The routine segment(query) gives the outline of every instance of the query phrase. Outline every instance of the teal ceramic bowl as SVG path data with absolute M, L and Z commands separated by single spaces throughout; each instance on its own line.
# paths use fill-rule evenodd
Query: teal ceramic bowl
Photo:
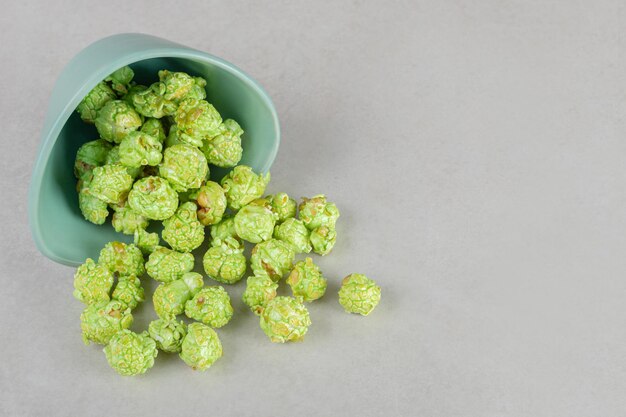
M 135 80 L 143 85 L 155 81 L 157 70 L 164 69 L 187 72 L 207 79 L 207 98 L 225 118 L 233 118 L 241 124 L 245 132 L 242 138 L 244 151 L 241 163 L 251 166 L 256 172 L 267 172 L 276 156 L 280 139 L 279 124 L 275 109 L 268 95 L 256 81 L 235 66 L 215 56 L 159 38 L 142 34 L 120 34 L 102 39 L 90 45 L 73 58 L 62 72 L 53 90 L 42 133 L 40 149 L 34 168 L 29 193 L 29 221 L 33 237 L 40 252 L 55 262 L 73 266 L 80 264 L 88 257 L 95 258 L 105 243 L 113 240 L 130 241 L 132 237 L 115 232 L 109 221 L 100 227 L 85 221 L 79 210 L 73 168 L 75 154 L 80 144 L 98 138 L 95 126 L 83 123 L 74 110 L 80 101 L 98 82 L 120 67 L 130 65 L 136 73 Z M 218 180 L 228 171 L 211 168 L 211 179 Z

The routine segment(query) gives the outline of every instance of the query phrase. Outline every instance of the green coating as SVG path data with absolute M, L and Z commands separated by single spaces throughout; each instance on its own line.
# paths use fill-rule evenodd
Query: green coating
M 222 327 L 228 323 L 232 317 L 234 311 L 230 301 L 230 297 L 223 287 L 219 286 L 210 286 L 202 289 L 190 300 L 185 303 L 185 315 L 190 318 L 201 322 L 211 327 L 216 328 Z
M 237 282 L 244 276 L 246 269 L 246 259 L 243 253 L 244 248 L 236 239 L 227 237 L 225 241 L 217 240 L 212 241 L 212 245 L 203 256 L 203 268 L 207 275 L 216 281 L 227 284 L 232 284 Z
M 138 113 L 145 117 L 160 118 L 172 115 L 175 113 L 177 106 L 174 102 L 166 100 L 163 96 L 165 89 L 162 83 L 155 83 L 144 90 L 138 91 L 131 96 L 132 105 Z
M 107 156 L 112 147 L 110 143 L 102 139 L 87 142 L 80 147 L 77 152 L 74 167 L 74 173 L 77 179 L 82 179 L 86 176 L 91 176 L 94 168 L 106 164 Z
M 268 302 L 260 317 L 260 326 L 273 343 L 284 343 L 290 341 L 298 341 L 303 339 L 311 323 L 310 317 L 307 309 L 301 302 L 291 297 L 277 296 Z
M 213 105 L 204 100 L 200 100 L 192 98 L 188 98 L 180 102 L 175 114 L 174 119 L 178 129 L 179 139 L 193 146 L 201 146 L 202 142 L 205 137 L 211 137 L 219 134 L 222 121 L 220 114 Z
M 241 208 L 234 216 L 234 223 L 235 231 L 239 237 L 252 243 L 257 243 L 271 239 L 276 221 L 276 215 L 270 210 L 261 206 L 250 204 Z
M 178 129 L 176 125 L 172 125 L 170 128 L 169 133 L 165 141 L 165 147 L 167 148 L 171 147 L 175 145 L 183 144 L 187 145 L 187 143 L 179 139 Z
M 314 252 L 318 254 L 323 256 L 328 254 L 333 248 L 336 242 L 336 229 L 326 226 L 321 226 L 311 231 L 310 237 L 309 238 Z
M 238 165 L 227 175 L 222 179 L 221 184 L 225 192 L 229 207 L 235 210 L 239 210 L 244 206 L 263 195 L 266 187 L 270 180 L 270 175 L 269 171 L 266 175 L 259 174 L 255 174 L 251 167 L 243 165 Z
M 165 319 L 171 318 L 184 312 L 186 302 L 194 296 L 202 287 L 204 283 L 201 275 L 194 272 L 186 272 L 180 279 L 170 282 L 160 284 L 156 289 L 153 295 L 153 303 L 154 309 L 158 316 Z
M 76 299 L 88 305 L 97 302 L 110 300 L 110 293 L 114 280 L 113 274 L 105 267 L 96 263 L 91 258 L 87 258 L 85 263 L 78 267 L 74 276 L 74 290 L 73 294 Z
M 124 234 L 133 235 L 137 230 L 146 228 L 149 224 L 149 220 L 135 211 L 126 204 L 115 209 L 112 218 L 112 224 L 115 230 Z
M 229 215 L 225 215 L 220 222 L 211 226 L 210 231 L 211 236 L 212 240 L 211 244 L 213 245 L 213 242 L 220 242 L 225 241 L 229 238 L 234 239 L 241 243 L 241 240 L 237 234 L 235 230 L 234 223 L 234 218 Z
M 147 332 L 143 332 L 139 334 L 133 332 L 129 330 L 123 330 L 111 338 L 110 342 L 103 350 L 110 366 L 122 376 L 133 376 L 143 374 L 154 365 L 154 361 L 158 353 L 156 346 L 156 342 L 150 338 Z
M 105 82 L 100 82 L 86 95 L 78 105 L 76 109 L 82 120 L 88 123 L 94 123 L 98 112 L 107 102 L 117 99 L 115 93 Z
M 274 238 L 275 238 L 290 244 L 296 253 L 308 253 L 313 249 L 309 240 L 310 233 L 301 220 L 294 218 L 288 218 L 282 223 L 276 226 L 274 230 Z
M 290 198 L 286 193 L 283 192 L 272 195 L 266 197 L 270 202 L 272 210 L 277 214 L 279 222 L 283 222 L 290 218 L 294 218 L 296 215 L 297 204 L 294 198 Z
M 206 92 L 205 88 L 207 84 L 207 82 L 204 78 L 200 77 L 194 77 L 194 84 L 191 89 L 184 98 L 191 98 L 201 100 L 206 99 Z
M 148 274 L 157 281 L 163 282 L 167 283 L 181 278 L 186 273 L 192 271 L 194 264 L 194 256 L 189 253 L 182 253 L 163 247 L 157 247 L 150 255 L 145 265 Z
M 128 202 L 131 208 L 151 220 L 164 220 L 172 216 L 175 212 L 178 206 L 178 196 L 176 192 L 165 179 L 154 176 L 150 176 L 139 180 L 134 183 L 128 197 Z
M 149 135 L 157 139 L 161 144 L 165 142 L 166 136 L 165 130 L 162 122 L 160 119 L 152 118 L 146 118 L 146 119 L 140 129 L 140 131 Z
M 131 82 L 134 76 L 133 70 L 129 66 L 125 66 L 118 69 L 105 78 L 104 81 L 110 83 L 111 89 L 118 93 L 120 95 L 124 95 L 128 93 L 131 86 Z
M 148 87 L 144 85 L 132 85 L 128 90 L 128 91 L 124 96 L 123 94 L 122 100 L 134 107 L 134 97 L 139 93 L 144 91 L 149 88 Z
M 115 300 L 109 301 L 101 301 L 88 305 L 82 313 L 80 317 L 83 341 L 87 345 L 91 342 L 102 344 L 107 344 L 114 335 L 121 330 L 129 328 L 133 322 L 133 317 L 131 313 L 131 309 L 123 302 Z
M 159 245 L 160 241 L 159 234 L 157 233 L 150 233 L 143 229 L 140 228 L 135 230 L 134 237 L 134 244 L 141 250 L 144 255 L 153 253 Z
M 94 168 L 93 173 L 93 177 L 89 186 L 90 193 L 94 196 L 108 203 L 116 204 L 124 200 L 132 186 L 133 179 L 127 172 L 124 166 L 118 164 L 106 165 Z
M 163 221 L 163 226 L 162 239 L 166 242 L 175 250 L 181 252 L 190 252 L 200 246 L 204 240 L 205 235 L 204 226 L 197 220 L 197 205 L 192 202 L 187 202 L 180 205 L 175 214 L 171 217 Z
M 113 146 L 107 155 L 106 164 L 110 165 L 121 164 L 120 149 L 119 145 L 115 145 L 117 146 Z M 131 177 L 133 179 L 137 178 L 141 173 L 143 167 L 133 167 L 125 166 L 127 172 Z
M 212 181 L 208 181 L 199 188 L 195 196 L 195 199 L 198 206 L 198 219 L 204 226 L 213 225 L 221 221 L 225 212 L 227 206 L 227 202 L 224 191 L 218 183 Z
M 120 301 L 126 304 L 129 308 L 133 309 L 136 308 L 139 303 L 145 301 L 145 293 L 140 280 L 136 275 L 129 275 L 127 276 L 121 276 L 118 278 L 118 282 L 112 294 L 112 298 Z
M 109 213 L 108 208 L 108 204 L 104 201 L 92 195 L 89 188 L 89 182 L 83 182 L 79 184 L 80 189 L 78 195 L 79 208 L 84 218 L 90 222 L 99 225 L 103 224 L 108 216 Z
M 106 267 L 112 272 L 122 275 L 132 275 L 141 276 L 145 272 L 143 255 L 140 249 L 133 244 L 128 244 L 116 241 L 107 244 L 100 252 L 98 263 Z
M 310 302 L 319 299 L 325 294 L 327 287 L 327 281 L 323 276 L 318 266 L 314 264 L 312 258 L 308 257 L 303 260 L 296 263 L 286 281 L 291 288 L 294 297 L 306 302 Z
M 140 116 L 127 102 L 120 100 L 113 100 L 107 102 L 98 112 L 95 122 L 96 129 L 102 138 L 110 142 L 120 143 L 127 134 L 140 128 L 142 124 L 142 120 Z
M 188 326 L 187 334 L 183 340 L 179 356 L 184 362 L 195 370 L 203 371 L 207 369 L 222 356 L 222 345 L 216 332 L 211 328 L 201 323 L 193 323 Z
M 299 217 L 310 231 L 322 226 L 326 226 L 334 228 L 337 220 L 340 214 L 335 204 L 327 201 L 326 197 L 322 194 L 309 198 L 303 198 L 299 206 Z
M 272 279 L 265 275 L 253 276 L 247 278 L 246 287 L 243 293 L 242 298 L 243 301 L 255 314 L 260 315 L 269 301 L 276 297 L 278 286 Z
M 192 146 L 184 144 L 177 144 L 165 149 L 163 156 L 163 161 L 159 168 L 159 172 L 160 176 L 168 180 L 175 190 L 180 192 L 200 187 L 202 183 L 209 175 L 209 168 L 205 156 L 196 148 Z
M 345 277 L 342 282 L 342 285 L 339 291 L 339 302 L 347 313 L 356 313 L 365 316 L 369 315 L 378 304 L 381 297 L 381 289 L 374 281 L 361 274 L 354 273 Z
M 285 242 L 273 238 L 260 243 L 253 248 L 250 260 L 252 271 L 257 275 L 266 275 L 276 282 L 280 280 L 285 274 L 291 270 L 293 262 L 295 258 L 295 252 L 291 245 Z
M 141 131 L 135 131 L 129 133 L 121 142 L 119 146 L 120 161 L 123 165 L 136 168 L 147 165 L 151 166 L 155 166 L 159 164 L 163 157 L 162 152 L 162 145 L 157 138 Z
M 183 72 L 171 72 L 167 70 L 160 70 L 158 73 L 159 79 L 162 84 L 163 92 L 163 98 L 168 101 L 178 103 L 190 93 L 194 87 L 196 82 L 193 77 Z M 206 86 L 206 81 L 204 83 Z
M 244 132 L 236 121 L 227 118 L 220 127 L 220 133 L 215 136 L 205 138 L 201 145 L 201 149 L 210 164 L 220 167 L 228 168 L 236 166 L 242 158 L 243 150 L 241 136 Z
M 148 331 L 150 336 L 156 343 L 158 349 L 168 353 L 177 353 L 181 351 L 182 342 L 187 333 L 187 325 L 182 321 L 178 321 L 174 319 L 158 319 L 153 321 L 149 324 Z

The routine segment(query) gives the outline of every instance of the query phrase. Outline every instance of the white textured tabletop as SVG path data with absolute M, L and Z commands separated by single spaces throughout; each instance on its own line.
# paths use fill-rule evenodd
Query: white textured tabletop
M 155 1 L 41 1 L 4 3 L 0 15 L 0 139 L 1 234 L 0 249 L 0 416 L 168 416 L 616 416 L 626 414 L 626 7 L 624 1 L 319 1 L 313 2 L 167 1 L 160 8 Z M 272 170 L 271 191 L 285 191 L 298 197 L 324 192 L 341 208 L 338 243 L 332 255 L 318 260 L 330 282 L 328 295 L 310 306 L 313 323 L 303 344 L 271 345 L 239 299 L 243 284 L 230 288 L 236 311 L 232 323 L 219 331 L 226 353 L 208 372 L 194 372 L 174 356 L 159 354 L 154 368 L 140 378 L 121 378 L 110 369 L 99 346 L 83 346 L 78 323 L 82 305 L 71 297 L 73 270 L 45 259 L 35 248 L 27 224 L 27 189 L 50 91 L 61 69 L 77 51 L 103 36 L 126 31 L 151 33 L 223 57 L 258 79 L 274 100 L 282 125 L 282 144 Z M 336 299 L 338 284 L 345 274 L 359 271 L 378 280 L 384 295 L 378 308 L 367 318 L 344 314 Z M 140 309 L 133 329 L 142 330 L 153 317 L 149 304 Z

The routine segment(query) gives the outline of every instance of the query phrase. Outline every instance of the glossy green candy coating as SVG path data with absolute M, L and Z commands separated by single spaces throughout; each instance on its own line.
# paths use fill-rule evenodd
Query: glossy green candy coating
M 133 70 L 129 66 L 125 66 L 120 68 L 105 78 L 104 82 L 109 82 L 111 85 L 111 89 L 115 91 L 121 95 L 127 94 L 130 88 L 131 84 L 134 74 Z
M 200 100 L 192 98 L 188 98 L 180 102 L 175 114 L 174 119 L 178 129 L 179 138 L 190 145 L 201 146 L 202 142 L 205 137 L 212 137 L 220 133 L 220 127 L 222 120 L 220 114 L 211 104 L 204 100 Z
M 262 175 L 255 174 L 249 166 L 239 165 L 234 168 L 231 172 L 222 179 L 221 184 L 225 192 L 229 207 L 235 210 L 239 210 L 244 206 L 263 195 L 266 187 L 270 180 L 270 174 Z
M 119 144 L 115 146 L 113 146 L 107 155 L 106 162 L 107 165 L 113 165 L 117 164 L 121 165 L 120 150 Z M 127 172 L 131 177 L 133 179 L 137 178 L 141 173 L 143 167 L 134 167 L 124 166 Z
M 325 195 L 318 195 L 311 198 L 303 198 L 299 208 L 299 216 L 305 225 L 309 230 L 313 230 L 321 226 L 326 226 L 334 228 L 337 220 L 340 214 L 335 204 L 327 201 Z
M 210 286 L 202 289 L 190 300 L 185 304 L 185 313 L 187 317 L 201 322 L 214 328 L 218 328 L 222 327 L 228 323 L 232 317 L 234 311 L 230 301 L 230 297 L 223 287 L 219 286 Z
M 207 83 L 206 80 L 200 77 L 194 77 L 194 84 L 191 89 L 184 98 L 191 98 L 201 100 L 206 99 L 206 92 L 205 88 Z
M 201 145 L 201 149 L 209 163 L 221 167 L 234 167 L 241 160 L 243 151 L 241 141 L 241 137 L 243 131 L 238 123 L 231 119 L 226 119 L 220 127 L 220 133 L 213 137 L 205 138 Z
M 209 168 L 205 156 L 196 148 L 192 146 L 183 144 L 178 144 L 165 149 L 163 156 L 163 161 L 159 168 L 159 172 L 160 176 L 168 180 L 176 191 L 185 191 L 189 189 L 199 188 L 209 174 Z
M 288 218 L 282 223 L 276 226 L 274 230 L 274 237 L 292 245 L 296 253 L 308 253 L 313 249 L 309 240 L 310 232 L 302 222 L 303 221 L 293 218 Z
M 165 142 L 166 136 L 165 130 L 161 120 L 154 118 L 147 118 L 141 127 L 140 131 L 149 135 L 157 139 L 161 143 Z
M 284 343 L 290 341 L 297 341 L 302 340 L 311 324 L 310 316 L 307 309 L 301 302 L 291 297 L 277 296 L 268 302 L 260 317 L 260 326 L 273 343 Z
M 188 326 L 187 334 L 183 340 L 179 356 L 184 362 L 195 370 L 203 371 L 207 369 L 222 356 L 222 345 L 216 332 L 208 326 L 201 323 L 193 323 Z
M 188 144 L 180 139 L 178 133 L 178 129 L 176 125 L 172 125 L 170 128 L 169 133 L 165 141 L 165 147 L 167 148 L 171 147 L 175 145 L 184 144 Z
M 160 284 L 156 289 L 153 295 L 153 303 L 154 309 L 158 316 L 165 319 L 172 318 L 177 315 L 183 313 L 185 307 L 185 303 L 195 295 L 202 287 L 204 283 L 201 275 L 194 272 L 189 272 L 184 274 L 180 279 L 171 282 Z
M 277 296 L 276 291 L 279 285 L 266 275 L 262 275 L 260 276 L 252 276 L 247 278 L 246 288 L 242 296 L 242 300 L 255 314 L 260 315 L 268 302 Z
M 132 275 L 141 276 L 145 271 L 143 257 L 140 249 L 133 244 L 127 244 L 120 242 L 109 242 L 100 252 L 98 263 L 109 269 L 109 271 L 123 275 Z
M 148 89 L 148 87 L 144 85 L 132 85 L 128 90 L 128 91 L 122 98 L 122 100 L 129 104 L 130 106 L 134 107 L 134 97 L 139 93 L 144 91 Z
M 87 176 L 91 176 L 94 168 L 104 165 L 106 163 L 107 155 L 112 147 L 110 143 L 102 139 L 91 141 L 84 144 L 78 149 L 75 160 L 74 171 L 76 178 L 83 179 Z
M 291 288 L 294 297 L 307 302 L 313 301 L 322 297 L 326 291 L 327 287 L 327 280 L 323 277 L 319 267 L 315 265 L 309 256 L 305 260 L 297 262 L 286 281 Z
M 253 248 L 251 258 L 251 267 L 256 276 L 267 275 L 275 282 L 280 280 L 292 267 L 295 256 L 295 252 L 291 245 L 285 242 L 273 238 L 260 243 Z
M 157 247 L 150 255 L 145 265 L 148 274 L 154 279 L 158 281 L 167 283 L 181 278 L 186 273 L 191 271 L 194 266 L 194 256 L 190 253 L 182 253 L 163 247 Z
M 135 231 L 140 229 L 144 229 L 148 226 L 149 222 L 147 218 L 141 215 L 131 208 L 126 204 L 115 209 L 112 219 L 112 224 L 115 230 L 124 234 L 134 235 Z
M 229 215 L 225 215 L 220 222 L 211 226 L 210 231 L 211 236 L 212 240 L 211 244 L 214 245 L 215 241 L 221 244 L 222 241 L 226 241 L 229 237 L 230 238 L 234 239 L 241 243 L 241 240 L 237 234 L 235 230 L 234 223 L 234 218 Z
M 134 275 L 130 275 L 126 276 L 120 276 L 117 284 L 112 294 L 112 298 L 120 301 L 126 304 L 129 308 L 133 309 L 141 302 L 145 301 L 145 295 L 143 287 L 141 285 L 141 281 Z
M 234 224 L 237 235 L 243 239 L 252 243 L 258 243 L 270 239 L 273 233 L 276 220 L 276 215 L 270 210 L 261 206 L 249 204 L 238 211 L 234 217 Z
M 212 181 L 208 181 L 203 185 L 201 186 L 197 192 L 195 197 L 198 207 L 198 220 L 205 226 L 219 223 L 222 219 L 227 206 L 227 202 L 224 191 L 218 183 Z
M 141 250 L 144 255 L 149 254 L 155 251 L 159 244 L 160 240 L 158 233 L 150 233 L 143 229 L 140 228 L 135 230 L 134 235 L 134 244 Z
M 172 216 L 175 212 L 178 206 L 178 196 L 176 192 L 165 179 L 154 176 L 149 176 L 135 182 L 128 196 L 128 203 L 135 211 L 149 219 L 156 220 L 164 220 Z
M 151 322 L 149 325 L 148 331 L 151 338 L 155 341 L 158 348 L 164 352 L 173 353 L 177 353 L 181 351 L 182 342 L 187 333 L 187 326 L 184 322 L 173 319 L 158 319 Z
M 93 177 L 89 185 L 89 190 L 92 195 L 108 203 L 118 204 L 124 200 L 131 188 L 133 179 L 127 172 L 124 166 L 116 164 L 112 165 L 106 165 L 94 168 L 93 173 Z
M 125 166 L 138 168 L 145 165 L 154 166 L 158 165 L 161 161 L 163 157 L 162 152 L 162 145 L 157 138 L 146 133 L 137 131 L 128 134 L 121 142 L 119 146 L 120 158 L 120 162 Z
M 336 242 L 336 229 L 326 226 L 321 226 L 311 231 L 309 238 L 314 252 L 318 254 L 323 256 L 329 253 L 333 248 Z
M 110 293 L 114 279 L 112 272 L 105 267 L 94 262 L 90 257 L 82 265 L 78 267 L 74 277 L 74 290 L 73 294 L 76 299 L 88 305 L 95 302 L 106 301 L 110 299 Z
M 277 194 L 266 197 L 270 202 L 272 210 L 277 214 L 279 222 L 283 222 L 288 219 L 296 216 L 297 203 L 294 199 L 289 197 L 286 193 L 277 193 Z
M 163 221 L 163 227 L 162 238 L 175 250 L 182 252 L 190 252 L 200 246 L 204 240 L 205 235 L 204 226 L 197 220 L 197 205 L 192 202 L 186 202 L 181 205 L 173 216 Z
M 209 277 L 221 283 L 232 284 L 237 282 L 242 278 L 245 273 L 246 267 L 246 259 L 243 253 L 243 247 L 235 238 L 226 238 L 226 241 L 216 240 L 212 242 L 213 247 L 209 248 L 203 257 L 203 264 L 204 270 Z
M 154 360 L 158 353 L 156 346 L 156 342 L 145 332 L 138 334 L 128 330 L 122 330 L 111 338 L 110 342 L 103 350 L 110 366 L 122 376 L 133 376 L 143 374 L 154 365 Z
M 107 102 L 117 99 L 115 93 L 105 82 L 100 82 L 84 97 L 77 107 L 77 110 L 82 120 L 88 123 L 94 123 L 98 112 Z
M 177 103 L 165 99 L 164 96 L 166 88 L 163 83 L 156 83 L 143 90 L 135 92 L 130 99 L 134 108 L 135 108 L 138 113 L 146 117 L 157 118 L 161 118 L 165 116 L 170 116 L 174 114 L 177 107 Z
M 162 84 L 164 89 L 163 95 L 163 99 L 177 103 L 188 95 L 194 87 L 196 83 L 195 79 L 189 75 L 183 72 L 171 72 L 167 70 L 162 70 L 158 72 L 159 79 Z
M 344 278 L 339 293 L 339 302 L 347 313 L 357 313 L 366 316 L 378 305 L 381 297 L 381 289 L 374 281 L 361 274 L 354 273 Z
M 123 302 L 115 300 L 109 301 L 101 301 L 88 305 L 82 313 L 80 317 L 83 341 L 87 345 L 91 342 L 102 344 L 107 344 L 114 335 L 121 330 L 126 329 L 132 325 L 133 319 L 130 308 Z
M 98 113 L 95 123 L 96 128 L 102 138 L 110 142 L 119 143 L 131 132 L 139 129 L 142 124 L 142 120 L 138 113 L 127 103 L 121 100 L 113 100 L 106 103 Z
M 84 218 L 92 223 L 100 225 L 104 223 L 109 213 L 108 208 L 108 204 L 104 201 L 92 195 L 89 186 L 91 179 L 83 181 L 79 181 L 79 190 L 78 197 L 79 207 Z

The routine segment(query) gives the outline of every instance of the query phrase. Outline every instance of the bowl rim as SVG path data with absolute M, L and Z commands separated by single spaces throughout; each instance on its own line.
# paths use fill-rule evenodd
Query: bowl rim
M 110 61 L 81 82 L 80 86 L 62 108 L 47 129 L 47 119 L 42 130 L 38 152 L 34 164 L 28 194 L 28 217 L 32 236 L 38 250 L 45 256 L 55 262 L 70 266 L 78 265 L 75 261 L 58 255 L 49 248 L 42 236 L 38 213 L 40 205 L 40 190 L 43 179 L 44 169 L 47 165 L 52 149 L 58 138 L 61 131 L 84 96 L 103 79 L 118 68 L 148 59 L 161 58 L 179 58 L 192 59 L 208 62 L 234 75 L 241 81 L 256 92 L 269 110 L 276 134 L 276 138 L 266 163 L 259 171 L 263 173 L 268 171 L 276 157 L 280 143 L 281 137 L 280 127 L 276 110 L 271 99 L 263 87 L 253 78 L 238 67 L 231 63 L 211 54 L 182 45 L 177 44 L 165 39 L 140 33 L 122 33 L 99 39 L 82 49 L 68 62 L 57 78 L 55 85 L 75 59 L 84 51 L 99 43 L 109 41 L 119 37 L 136 36 L 151 38 L 157 41 L 166 42 L 172 46 L 149 47 L 145 49 L 125 54 L 114 60 Z M 53 88 L 49 103 L 55 92 Z M 51 110 L 49 106 L 46 118 Z

